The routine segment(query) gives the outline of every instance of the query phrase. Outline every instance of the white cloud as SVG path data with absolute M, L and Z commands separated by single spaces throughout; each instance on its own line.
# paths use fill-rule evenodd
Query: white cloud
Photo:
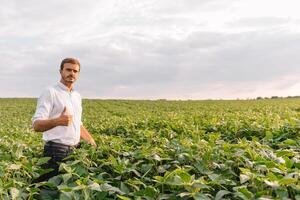
M 294 77 L 291 82 L 281 80 L 289 80 L 293 74 L 300 74 L 298 54 L 300 44 L 299 29 L 300 15 L 297 9 L 298 1 L 285 2 L 274 0 L 259 1 L 215 0 L 166 0 L 162 1 L 156 0 L 139 1 L 135 0 L 107 0 L 95 1 L 69 0 L 45 2 L 35 0 L 21 1 L 2 0 L 0 10 L 0 53 L 2 57 L 0 61 L 0 79 L 6 84 L 1 84 L 0 89 L 1 96 L 38 96 L 43 87 L 59 79 L 58 68 L 62 58 L 72 56 L 79 58 L 82 64 L 82 72 L 80 80 L 77 85 L 84 97 L 127 98 L 230 98 L 296 94 L 300 86 Z M 27 83 L 22 85 L 21 80 Z

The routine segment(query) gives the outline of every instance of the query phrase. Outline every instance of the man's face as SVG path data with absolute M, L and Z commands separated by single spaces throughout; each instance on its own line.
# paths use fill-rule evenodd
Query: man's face
M 80 68 L 77 64 L 65 63 L 63 69 L 61 70 L 60 71 L 61 76 L 63 81 L 68 84 L 72 84 L 77 80 L 79 76 Z

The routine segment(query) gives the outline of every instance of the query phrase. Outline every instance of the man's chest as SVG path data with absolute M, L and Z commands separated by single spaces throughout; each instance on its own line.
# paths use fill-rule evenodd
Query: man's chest
M 77 95 L 73 93 L 61 92 L 55 92 L 53 96 L 53 105 L 52 110 L 54 115 L 56 115 L 60 113 L 64 110 L 65 106 L 67 109 L 67 113 L 74 116 L 77 115 L 81 115 L 82 109 L 81 104 L 81 100 Z

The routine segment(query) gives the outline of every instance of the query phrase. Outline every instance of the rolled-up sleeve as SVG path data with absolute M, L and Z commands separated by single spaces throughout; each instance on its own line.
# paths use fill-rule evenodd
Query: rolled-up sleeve
M 39 98 L 37 102 L 36 112 L 32 118 L 32 126 L 36 120 L 48 119 L 52 108 L 53 107 L 53 103 L 50 89 L 47 89 Z

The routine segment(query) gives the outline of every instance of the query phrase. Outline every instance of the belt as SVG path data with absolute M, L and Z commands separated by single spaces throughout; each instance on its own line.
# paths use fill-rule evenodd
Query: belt
M 47 141 L 45 145 L 45 146 L 52 147 L 62 148 L 67 149 L 71 149 L 69 150 L 73 149 L 78 148 L 80 147 L 80 143 L 79 143 L 75 145 L 68 145 L 60 143 L 58 143 L 51 141 Z

